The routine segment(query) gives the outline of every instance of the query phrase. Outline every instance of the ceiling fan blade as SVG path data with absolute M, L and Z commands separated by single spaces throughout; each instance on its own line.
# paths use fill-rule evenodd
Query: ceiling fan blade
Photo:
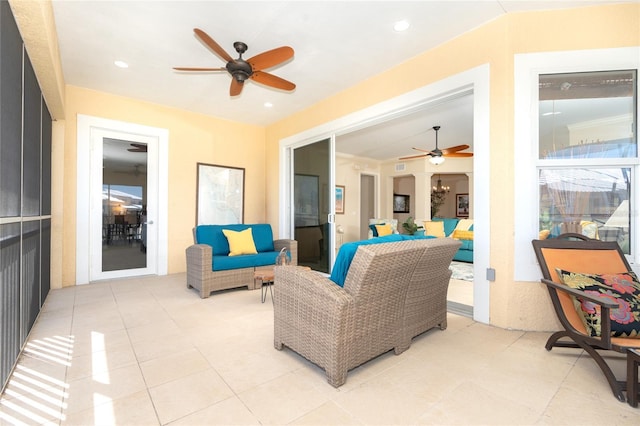
M 224 60 L 227 62 L 232 62 L 233 58 L 221 47 L 207 34 L 203 31 L 197 28 L 194 28 L 194 31 L 197 36 L 217 54 Z
M 276 76 L 272 74 L 261 71 L 257 71 L 252 74 L 250 78 L 254 80 L 259 83 L 272 87 L 284 90 L 291 91 L 295 89 L 296 85 L 286 80 Z
M 429 153 L 432 152 L 424 149 L 423 149 L 415 147 L 412 147 L 412 149 L 422 152 Z
M 400 157 L 399 160 L 405 160 L 409 159 L 420 158 L 429 156 L 431 155 L 427 153 L 425 154 L 416 155 L 412 156 Z
M 226 71 L 226 68 L 208 68 L 188 67 L 173 67 L 174 70 L 181 71 L 198 71 L 203 72 L 222 71 Z
M 243 88 L 243 83 L 239 82 L 234 78 L 231 79 L 230 92 L 230 96 L 238 96 L 241 92 Z
M 444 149 L 442 149 L 443 154 L 447 154 L 452 153 L 459 151 L 461 151 L 469 148 L 469 145 L 459 145 L 457 146 L 451 147 Z
M 267 51 L 257 55 L 247 60 L 247 61 L 253 68 L 254 72 L 269 68 L 279 64 L 293 57 L 294 51 L 290 46 L 284 46 Z
M 147 151 L 147 145 L 142 143 L 137 143 L 133 142 L 129 144 L 133 147 L 132 148 L 128 148 L 128 151 L 131 152 L 139 152 L 146 153 Z
M 448 157 L 472 157 L 473 155 L 473 153 L 469 152 L 453 152 L 455 153 L 443 154 L 443 156 Z

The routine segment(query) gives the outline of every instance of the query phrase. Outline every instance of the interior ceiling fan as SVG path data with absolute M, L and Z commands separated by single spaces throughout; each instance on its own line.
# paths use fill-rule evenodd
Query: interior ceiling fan
M 146 153 L 147 151 L 147 146 L 146 144 L 138 143 L 131 143 L 132 148 L 130 148 L 126 149 L 130 152 L 137 152 Z
M 233 44 L 240 57 L 235 60 L 207 34 L 198 28 L 194 28 L 195 35 L 216 53 L 219 57 L 228 62 L 224 68 L 206 68 L 184 67 L 174 67 L 174 70 L 181 71 L 211 72 L 214 71 L 228 71 L 232 78 L 230 89 L 230 96 L 236 96 L 241 93 L 244 83 L 247 79 L 251 79 L 257 82 L 271 87 L 288 91 L 294 90 L 296 85 L 286 80 L 262 70 L 273 67 L 293 57 L 294 51 L 291 47 L 285 46 L 270 50 L 259 54 L 247 60 L 243 59 L 242 56 L 248 48 L 247 44 L 238 41 Z
M 438 132 L 441 126 L 433 126 L 433 129 L 436 133 L 436 146 L 434 150 L 428 151 L 424 149 L 413 147 L 413 149 L 424 153 L 422 154 L 404 157 L 401 157 L 400 160 L 412 159 L 430 156 L 429 161 L 433 164 L 442 164 L 444 161 L 444 157 L 472 157 L 474 153 L 468 152 L 458 152 L 469 148 L 469 145 L 460 145 L 447 148 L 442 150 L 438 148 Z

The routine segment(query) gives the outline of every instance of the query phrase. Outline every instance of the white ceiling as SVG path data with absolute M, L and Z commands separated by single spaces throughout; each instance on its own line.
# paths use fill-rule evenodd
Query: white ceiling
M 622 1 L 494 1 L 213 1 L 54 1 L 53 5 L 63 70 L 66 83 L 235 121 L 265 126 L 312 105 L 506 13 L 527 10 L 564 8 Z M 424 134 L 434 125 L 442 125 L 438 144 L 442 148 L 463 143 L 472 145 L 470 106 L 461 101 L 456 104 L 430 111 L 434 116 L 405 117 L 392 124 L 363 133 L 361 138 L 351 140 L 352 154 L 384 159 L 411 154 L 410 145 L 435 148 L 435 137 Z M 293 59 L 267 71 L 297 84 L 294 92 L 283 92 L 251 82 L 246 83 L 241 96 L 229 97 L 230 76 L 226 72 L 201 74 L 175 72 L 173 66 L 224 67 L 225 63 L 201 43 L 192 33 L 195 26 L 205 31 L 235 59 L 233 42 L 242 41 L 248 44 L 246 58 L 283 45 L 291 46 L 296 53 Z M 411 25 L 407 31 L 398 33 L 393 30 L 393 23 L 405 18 Z M 394 145 L 395 151 L 375 150 L 376 140 L 384 138 L 384 146 Z M 129 69 L 120 69 L 112 64 L 116 59 L 129 63 Z M 422 143 L 409 137 L 420 133 L 426 140 Z M 272 102 L 273 108 L 265 108 L 264 102 Z M 397 139 L 390 144 L 390 133 Z M 453 133 L 465 129 L 467 133 Z M 397 148 L 407 144 L 403 151 Z

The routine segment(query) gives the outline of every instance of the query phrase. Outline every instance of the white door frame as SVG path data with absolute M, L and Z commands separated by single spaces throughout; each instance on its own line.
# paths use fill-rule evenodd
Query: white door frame
M 86 284 L 97 279 L 102 279 L 151 274 L 166 275 L 168 250 L 167 239 L 167 231 L 168 147 L 168 129 L 163 129 L 79 114 L 77 118 L 77 198 L 76 221 L 76 284 Z M 118 137 L 125 140 L 136 139 L 143 140 L 151 145 L 148 166 L 149 193 L 153 192 L 157 199 L 157 211 L 150 209 L 146 221 L 151 224 L 147 229 L 147 234 L 153 234 L 150 238 L 156 240 L 156 247 L 148 255 L 149 267 L 135 270 L 112 271 L 107 273 L 98 272 L 91 266 L 96 264 L 95 260 L 102 252 L 96 248 L 102 245 L 101 222 L 102 208 L 97 208 L 96 197 L 101 197 L 102 187 L 96 183 L 102 182 L 102 153 L 101 136 L 114 133 L 122 136 Z M 100 223 L 100 233 L 95 229 Z M 101 193 L 96 194 L 98 186 Z
M 473 90 L 474 150 L 474 171 L 473 175 L 474 203 L 474 320 L 484 323 L 490 323 L 490 284 L 486 277 L 490 264 L 490 135 L 490 69 L 489 64 L 484 64 L 399 96 L 283 139 L 279 143 L 281 168 L 279 183 L 280 196 L 279 217 L 279 227 L 282 238 L 288 238 L 291 233 L 290 215 L 291 201 L 291 182 L 290 163 L 291 149 L 307 142 L 350 132 L 362 128 L 423 108 L 433 103 L 466 91 Z M 332 180 L 335 172 L 332 168 Z

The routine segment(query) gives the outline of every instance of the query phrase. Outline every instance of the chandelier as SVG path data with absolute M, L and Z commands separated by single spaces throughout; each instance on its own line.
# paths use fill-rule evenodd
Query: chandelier
M 437 185 L 432 187 L 432 193 L 440 194 L 444 194 L 449 192 L 451 187 L 447 186 L 443 186 L 442 184 L 441 177 L 439 174 L 437 182 Z

